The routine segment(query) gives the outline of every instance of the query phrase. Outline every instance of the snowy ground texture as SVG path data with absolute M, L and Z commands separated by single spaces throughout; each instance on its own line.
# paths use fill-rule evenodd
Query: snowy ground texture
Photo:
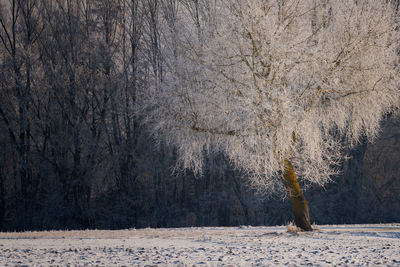
M 187 266 L 281 266 L 285 265 L 294 266 L 301 266 L 305 265 L 318 266 L 336 265 L 341 266 L 357 266 L 361 265 L 374 266 L 400 266 L 400 224 L 381 224 L 377 225 L 356 225 L 318 226 L 319 230 L 309 233 L 289 233 L 286 226 L 276 227 L 199 228 L 126 230 L 116 231 L 62 231 L 40 232 L 10 233 L 0 233 L 0 266 Z

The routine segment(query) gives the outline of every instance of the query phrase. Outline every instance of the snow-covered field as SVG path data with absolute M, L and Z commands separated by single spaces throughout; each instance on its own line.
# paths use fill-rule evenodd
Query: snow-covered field
M 294 266 L 309 265 L 316 266 L 337 265 L 348 266 L 367 265 L 400 266 L 400 224 L 381 224 L 377 225 L 354 225 L 318 226 L 319 230 L 311 233 L 287 233 L 287 226 L 275 227 L 254 227 L 155 229 L 108 231 L 95 230 L 91 231 L 64 231 L 9 233 L 0 233 L 0 266 L 136 266 L 256 266 L 285 265 Z

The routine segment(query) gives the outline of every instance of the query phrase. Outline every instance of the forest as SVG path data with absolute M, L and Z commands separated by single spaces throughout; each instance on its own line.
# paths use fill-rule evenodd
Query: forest
M 198 38 L 198 43 L 187 42 L 183 44 L 208 48 L 202 36 L 217 34 L 210 31 L 215 10 L 214 1 L 202 0 L 5 0 L 0 2 L 0 231 L 59 229 L 114 229 L 156 227 L 264 225 L 284 224 L 293 220 L 289 199 L 278 193 L 265 195 L 248 178 L 253 173 L 237 167 L 225 151 L 210 150 L 201 160 L 201 174 L 197 175 L 199 166 L 182 169 L 176 168 L 177 164 L 193 164 L 181 159 L 182 147 L 170 145 L 182 139 L 182 135 L 158 139 L 157 133 L 175 125 L 166 119 L 168 114 L 162 108 L 167 92 L 173 92 L 171 103 L 181 96 L 174 85 L 177 66 L 189 58 L 198 62 L 213 61 L 213 57 L 208 59 L 176 56 L 183 45 L 172 41 Z M 331 183 L 322 182 L 312 186 L 305 179 L 300 181 L 309 202 L 312 221 L 319 224 L 393 222 L 400 222 L 400 121 L 397 110 L 379 110 L 371 101 L 367 106 L 376 108 L 370 114 L 384 115 L 384 120 L 377 122 L 383 129 L 371 131 L 374 138 L 362 134 L 346 152 L 349 158 L 338 164 Z M 197 66 L 189 65 L 185 82 L 205 85 L 203 81 L 193 81 L 188 78 L 201 76 L 197 71 Z M 381 93 L 378 103 L 399 103 L 397 84 L 391 100 Z M 211 113 L 203 117 L 215 123 L 223 121 L 217 114 Z M 334 92 L 323 95 L 322 105 L 335 98 Z M 157 117 L 161 119 L 158 125 L 148 128 Z M 230 38 L 208 43 L 216 46 Z M 195 120 L 192 129 L 206 131 L 197 125 Z M 378 77 L 374 87 L 387 77 Z M 200 91 L 194 91 L 203 97 L 210 96 Z M 319 164 L 312 171 L 327 167 Z M 205 138 L 193 135 L 188 140 Z M 228 61 L 221 62 L 221 66 L 229 66 Z M 231 126 L 237 119 L 225 123 Z M 207 78 L 221 79 L 207 74 Z M 321 78 L 321 86 L 328 82 Z

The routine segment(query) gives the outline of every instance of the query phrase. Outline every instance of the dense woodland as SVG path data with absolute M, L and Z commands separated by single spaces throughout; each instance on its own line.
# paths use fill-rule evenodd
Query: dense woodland
M 219 225 L 265 225 L 286 223 L 292 219 L 289 202 L 280 196 L 262 197 L 247 185 L 244 174 L 234 168 L 223 154 L 213 153 L 207 156 L 201 178 L 188 171 L 173 174 L 177 152 L 166 143 L 156 143 L 143 124 L 140 112 L 136 105 L 142 95 L 162 82 L 167 67 L 163 57 L 167 52 L 165 42 L 170 38 L 178 9 L 184 9 L 194 22 L 199 22 L 207 8 L 206 1 L 196 0 L 3 0 L 0 4 L 0 230 L 59 229 L 166 227 Z M 399 195 L 399 141 L 400 124 L 396 117 L 389 117 L 384 124 L 383 137 L 374 145 L 362 141 L 350 154 L 352 158 L 344 163 L 335 183 L 307 190 L 313 220 L 318 223 L 356 223 L 399 221 L 400 208 Z M 378 183 L 376 177 L 382 178 Z

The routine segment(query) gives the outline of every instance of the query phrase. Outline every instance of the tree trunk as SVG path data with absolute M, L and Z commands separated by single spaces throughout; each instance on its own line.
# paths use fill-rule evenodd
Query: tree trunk
M 310 223 L 308 202 L 305 197 L 301 190 L 298 182 L 292 165 L 289 160 L 285 160 L 285 169 L 283 177 L 284 177 L 284 184 L 286 188 L 292 203 L 295 222 L 296 226 L 300 228 L 305 231 L 311 231 L 313 230 Z

